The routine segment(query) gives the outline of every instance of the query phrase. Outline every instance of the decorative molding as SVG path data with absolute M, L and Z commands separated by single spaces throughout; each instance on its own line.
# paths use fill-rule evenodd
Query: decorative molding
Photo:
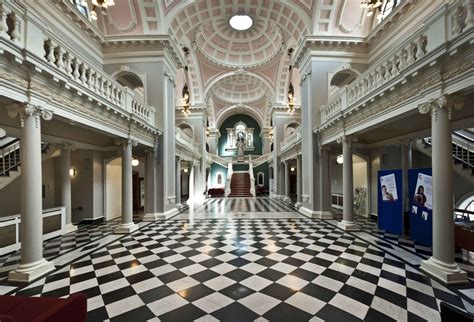
M 109 24 L 119 31 L 126 32 L 130 31 L 135 27 L 136 27 L 138 22 L 137 19 L 136 11 L 133 2 L 135 0 L 128 0 L 128 4 L 132 18 L 127 26 L 123 27 L 118 27 L 118 22 L 114 20 L 112 14 L 112 10 L 109 8 L 106 9 L 107 13 L 107 19 L 109 22 Z
M 33 116 L 35 119 L 36 127 L 38 127 L 40 123 L 40 117 L 47 121 L 51 120 L 53 115 L 53 111 L 45 109 L 39 106 L 28 103 L 20 103 L 16 102 L 7 107 L 9 117 L 13 119 L 19 117 L 21 123 L 21 127 L 24 127 L 24 121 L 26 117 Z
M 448 119 L 451 120 L 452 113 L 453 109 L 457 110 L 461 110 L 464 105 L 464 100 L 462 96 L 456 95 L 444 95 L 436 99 L 431 99 L 426 103 L 419 105 L 418 109 L 421 114 L 426 114 L 430 113 L 433 117 L 435 122 L 437 120 L 438 110 L 443 108 L 447 108 L 448 112 Z
M 365 10 L 361 10 L 361 14 L 360 14 L 358 22 L 351 28 L 344 25 L 342 21 L 342 17 L 344 13 L 345 8 L 348 1 L 349 0 L 342 0 L 342 2 L 339 8 L 337 20 L 337 23 L 336 21 L 338 27 L 342 32 L 347 34 L 352 33 L 358 30 L 363 23 L 363 20 L 365 16 Z

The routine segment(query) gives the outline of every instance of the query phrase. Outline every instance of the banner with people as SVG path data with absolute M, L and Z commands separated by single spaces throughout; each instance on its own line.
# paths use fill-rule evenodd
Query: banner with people
M 402 174 L 401 170 L 382 170 L 378 172 L 378 224 L 379 228 L 391 233 L 399 235 L 402 235 L 403 231 L 403 204 L 401 196 L 403 195 L 402 188 Z
M 425 168 L 423 169 L 410 169 L 408 173 L 409 187 L 410 220 L 410 238 L 415 241 L 426 246 L 432 246 L 432 172 L 431 168 Z

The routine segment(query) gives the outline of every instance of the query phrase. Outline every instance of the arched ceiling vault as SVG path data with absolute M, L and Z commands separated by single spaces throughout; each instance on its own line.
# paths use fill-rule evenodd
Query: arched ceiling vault
M 254 111 L 263 125 L 269 126 L 268 107 L 278 101 L 284 101 L 287 90 L 288 66 L 287 49 L 296 45 L 297 40 L 306 35 L 312 26 L 311 17 L 313 1 L 300 1 L 296 6 L 294 1 L 260 0 L 206 0 L 173 2 L 165 0 L 165 10 L 169 25 L 169 33 L 183 46 L 187 47 L 192 52 L 188 55 L 189 71 L 189 84 L 191 96 L 196 104 L 208 104 L 210 123 L 215 125 L 223 110 L 235 110 L 235 106 L 246 106 L 245 111 Z M 237 31 L 230 26 L 229 20 L 234 14 L 247 14 L 252 18 L 253 24 L 247 31 Z

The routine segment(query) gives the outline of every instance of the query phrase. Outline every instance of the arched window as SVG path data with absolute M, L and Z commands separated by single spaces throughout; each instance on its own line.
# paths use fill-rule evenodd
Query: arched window
M 217 175 L 217 185 L 222 185 L 222 174 L 220 173 L 218 174 Z

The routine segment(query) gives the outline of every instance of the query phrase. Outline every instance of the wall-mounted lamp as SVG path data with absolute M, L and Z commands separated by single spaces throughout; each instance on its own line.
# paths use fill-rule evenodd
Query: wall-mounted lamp
M 139 165 L 139 160 L 137 158 L 133 158 L 131 163 L 133 167 L 135 167 Z
M 71 168 L 70 167 L 69 173 L 70 177 L 72 177 L 76 176 L 77 171 L 75 170 L 77 169 Z
M 336 159 L 337 164 L 342 164 L 343 162 L 343 155 L 338 155 Z
M 295 170 L 295 167 L 291 167 L 290 170 L 292 172 L 296 171 Z
M 183 172 L 188 173 L 189 169 L 187 168 L 185 168 L 184 167 Z
M 185 84 L 182 91 L 182 111 L 185 116 L 188 116 L 190 113 L 190 97 L 188 88 L 187 84 Z
M 290 82 L 289 86 L 288 97 L 288 111 L 291 115 L 293 114 L 295 110 L 295 106 L 294 99 L 295 99 L 294 92 L 294 88 L 291 82 Z

